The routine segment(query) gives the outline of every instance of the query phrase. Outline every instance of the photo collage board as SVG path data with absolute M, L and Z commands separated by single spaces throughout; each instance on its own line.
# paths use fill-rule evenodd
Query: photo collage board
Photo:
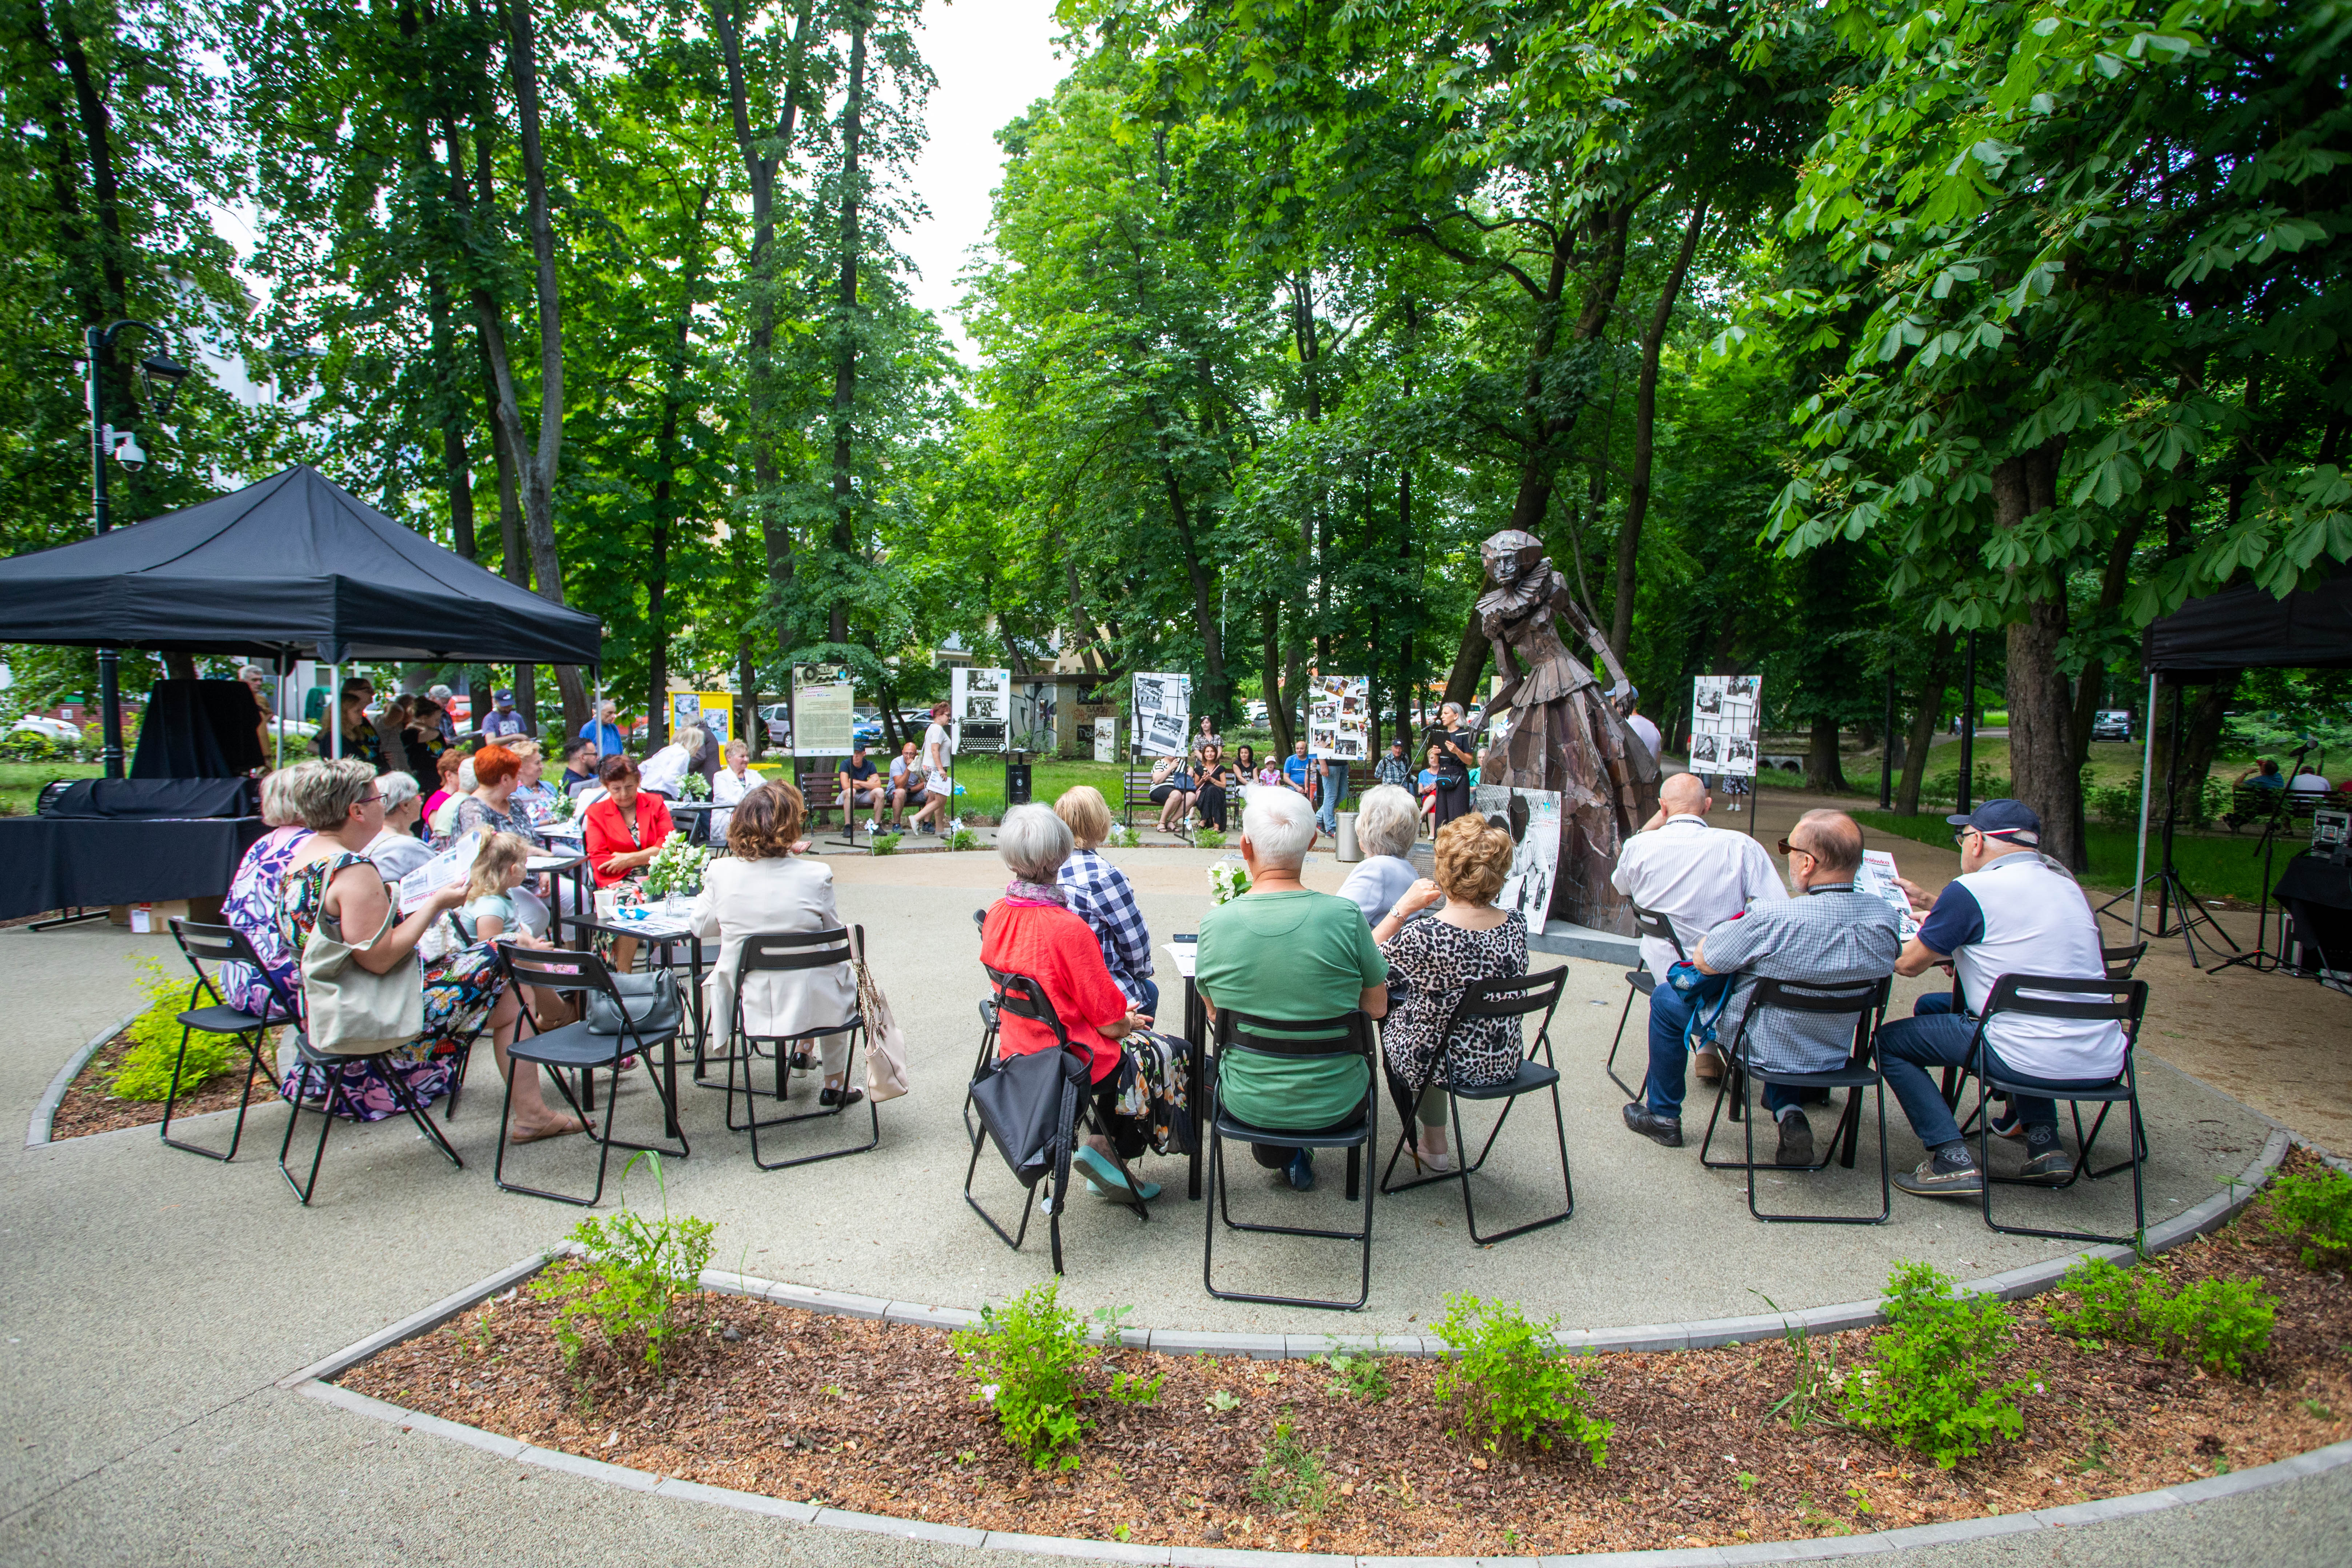
M 1006 752 L 1012 716 L 1011 672 L 1007 669 L 957 667 L 950 671 L 950 715 L 954 748 L 958 754 Z
M 1310 679 L 1307 734 L 1309 756 L 1349 762 L 1363 762 L 1370 754 L 1370 727 L 1368 677 L 1315 676 Z
M 1186 674 L 1139 672 L 1132 677 L 1133 741 L 1140 755 L 1150 757 L 1181 757 L 1187 754 L 1192 679 Z
M 1542 932 L 1558 878 L 1558 861 L 1561 837 L 1562 793 L 1480 784 L 1473 789 L 1473 806 L 1477 814 L 1513 834 L 1514 848 L 1509 871 L 1493 903 L 1498 910 L 1521 912 L 1531 932 Z
M 1757 770 L 1760 720 L 1760 677 L 1754 675 L 1696 677 L 1688 764 L 1692 773 L 1753 779 Z

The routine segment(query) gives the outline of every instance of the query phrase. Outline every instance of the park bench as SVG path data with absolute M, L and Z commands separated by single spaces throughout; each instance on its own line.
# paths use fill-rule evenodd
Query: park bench
M 822 771 L 810 771 L 800 773 L 796 781 L 802 792 L 807 811 L 807 820 L 810 826 L 822 826 L 840 805 L 839 774 L 828 766 Z

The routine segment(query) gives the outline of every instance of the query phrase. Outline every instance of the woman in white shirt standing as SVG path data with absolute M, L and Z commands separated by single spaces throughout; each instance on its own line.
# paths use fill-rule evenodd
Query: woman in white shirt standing
M 735 973 L 743 942 L 749 936 L 823 931 L 843 926 L 835 903 L 832 868 L 803 855 L 805 804 L 797 787 L 779 782 L 760 784 L 747 792 L 733 811 L 728 837 L 729 856 L 710 861 L 691 919 L 703 940 L 718 939 L 719 946 L 705 981 L 707 1012 L 714 1029 L 732 1029 Z M 854 974 L 846 963 L 806 970 L 755 972 L 747 976 L 742 999 L 744 1033 L 751 1039 L 778 1039 L 846 1022 L 857 1012 Z M 845 1084 L 849 1036 L 845 1030 L 820 1037 L 824 1084 L 818 1101 L 825 1108 L 852 1105 L 864 1098 L 863 1091 Z
M 709 737 L 698 726 L 689 726 L 674 733 L 671 742 L 646 758 L 640 770 L 640 789 L 668 798 L 679 798 L 684 776 L 692 769 L 693 756 L 704 747 Z

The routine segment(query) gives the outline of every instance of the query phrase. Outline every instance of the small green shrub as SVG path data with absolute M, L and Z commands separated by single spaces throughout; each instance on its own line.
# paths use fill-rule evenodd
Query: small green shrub
M 184 979 L 170 973 L 161 961 L 151 956 L 140 960 L 138 985 L 149 1003 L 126 1031 L 133 1043 L 120 1060 L 109 1088 L 113 1096 L 132 1100 L 162 1102 L 170 1097 L 183 1030 L 174 1015 L 189 1007 L 209 1005 L 210 998 L 197 992 L 192 977 Z M 180 1069 L 180 1091 L 192 1091 L 228 1068 L 242 1047 L 236 1037 L 197 1031 L 189 1036 L 186 1058 Z
M 875 856 L 887 856 L 895 853 L 899 847 L 904 836 L 896 832 L 876 835 L 869 840 L 869 853 Z
M 1783 1338 L 1795 1367 L 1791 1390 L 1771 1406 L 1767 1418 L 1785 1415 L 1792 1431 L 1798 1431 L 1822 1415 L 1822 1406 L 1830 1402 L 1843 1381 L 1838 1373 L 1833 1341 L 1816 1348 L 1805 1325 L 1784 1316 Z M 1780 1310 L 1769 1296 L 1757 1292 L 1774 1311 Z
M 1034 1286 L 1001 1306 L 983 1305 L 980 1328 L 957 1331 L 951 1341 L 961 1360 L 961 1373 L 978 1384 L 971 1398 L 992 1406 L 1006 1442 L 1038 1468 L 1075 1469 L 1080 1462 L 1076 1451 L 1087 1423 L 1078 1407 L 1087 1397 L 1087 1368 L 1104 1352 L 1087 1342 L 1083 1319 L 1058 1302 L 1058 1279 Z M 1151 1404 L 1159 1397 L 1160 1375 L 1146 1379 L 1121 1373 L 1112 1378 L 1108 1395 L 1129 1404 Z M 1127 1309 L 1098 1311 L 1097 1320 L 1111 1330 Z
M 1114 829 L 1106 842 L 1108 847 L 1124 849 L 1139 847 L 1143 841 L 1140 834 L 1135 828 L 1123 826 Z
M 1334 1374 L 1329 1383 L 1330 1393 L 1372 1404 L 1384 1402 L 1391 1393 L 1391 1378 L 1386 1358 L 1375 1354 L 1336 1348 L 1310 1359 L 1314 1363 L 1323 1365 Z
M 968 828 L 960 827 L 953 830 L 948 837 L 945 847 L 949 851 L 961 851 L 973 850 L 982 847 L 978 834 Z
M 2330 1168 L 2280 1176 L 2272 1184 L 2269 1205 L 2271 1229 L 2300 1241 L 2300 1261 L 2307 1269 L 2340 1268 L 2352 1262 L 2352 1174 Z
M 1318 1517 L 1328 1509 L 1332 1496 L 1325 1454 L 1308 1448 L 1295 1436 L 1287 1420 L 1277 1422 L 1271 1442 L 1253 1471 L 1248 1485 L 1251 1499 L 1271 1509 L 1293 1511 L 1306 1518 Z
M 1226 834 L 1221 830 L 1204 827 L 1194 833 L 1194 847 L 1202 848 L 1222 848 L 1226 844 Z
M 2088 1351 L 2108 1341 L 2148 1345 L 2166 1356 L 2186 1352 L 2204 1365 L 2242 1376 L 2247 1362 L 2267 1352 L 2274 1324 L 2275 1300 L 2259 1279 L 2236 1281 L 2209 1279 L 2177 1291 L 2159 1275 L 2147 1269 L 2126 1270 L 2102 1259 L 2085 1258 L 2073 1267 L 2060 1283 L 2059 1291 L 2076 1296 L 2076 1306 L 2053 1305 L 2045 1315 L 2054 1329 Z
M 660 1368 L 663 1345 L 682 1328 L 675 1320 L 676 1297 L 697 1289 L 710 1253 L 713 1221 L 669 1215 L 660 1155 L 650 1150 L 633 1154 L 622 1173 L 621 1206 L 609 1221 L 589 1216 L 575 1226 L 571 1237 L 586 1249 L 586 1255 L 533 1278 L 530 1289 L 537 1299 L 562 1301 L 553 1329 L 568 1364 L 575 1366 L 587 1342 L 581 1326 L 593 1323 L 605 1349 L 618 1360 L 635 1341 L 646 1368 Z M 626 1206 L 625 1180 L 640 1160 L 650 1160 L 664 1199 L 661 1218 L 652 1221 Z
M 2015 1437 L 2022 1431 L 2022 1415 L 2015 1401 L 2031 1382 L 2030 1378 L 1987 1387 L 1986 1370 L 2011 1342 L 2014 1320 L 2009 1310 L 1995 1298 L 1971 1294 L 1955 1297 L 1950 1279 L 1925 1263 L 1901 1262 L 1892 1274 L 1883 1305 L 1891 1331 L 1873 1336 L 1869 1362 L 1848 1375 L 1839 1394 L 1843 1413 L 1854 1426 L 1898 1445 L 1927 1453 L 1943 1468 L 1980 1451 L 1998 1436 Z
M 1435 1394 L 1440 1403 L 1459 1402 L 1465 1425 L 1491 1450 L 1505 1436 L 1549 1450 L 1559 1433 L 1584 1446 L 1596 1468 L 1604 1468 L 1613 1422 L 1591 1420 L 1586 1411 L 1581 1369 L 1554 1337 L 1557 1317 L 1531 1324 L 1517 1303 L 1488 1302 L 1470 1294 L 1448 1293 L 1446 1314 L 1434 1329 L 1449 1346 L 1449 1357 L 1436 1382 Z

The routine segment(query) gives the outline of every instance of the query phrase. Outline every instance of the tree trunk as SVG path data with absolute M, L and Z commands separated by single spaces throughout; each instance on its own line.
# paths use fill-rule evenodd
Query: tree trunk
M 828 635 L 835 644 L 848 641 L 848 606 L 837 585 L 847 581 L 847 559 L 854 552 L 853 420 L 857 358 L 857 259 L 860 238 L 860 171 L 868 17 L 862 8 L 852 11 L 850 71 L 844 113 L 837 331 L 833 396 L 832 489 L 835 510 L 831 542 L 844 559 L 835 574 L 835 595 L 828 607 Z
M 1281 615 L 1277 604 L 1271 598 L 1260 602 L 1261 642 L 1261 684 L 1267 710 L 1272 748 L 1280 757 L 1289 755 L 1296 738 L 1281 677 Z
M 1627 511 L 1617 540 L 1610 644 L 1622 660 L 1627 656 L 1635 600 L 1637 549 L 1651 494 L 1654 448 L 1655 397 L 1663 341 L 1703 230 L 1709 200 L 1702 195 L 1692 208 L 1675 262 L 1664 285 L 1642 342 L 1642 363 L 1637 385 L 1633 468 L 1629 482 Z
M 2079 765 L 2072 743 L 2073 698 L 2058 662 L 2058 649 L 2067 632 L 2068 608 L 2062 579 L 2051 594 L 2030 602 L 2024 619 L 2009 626 L 2007 634 L 2007 695 L 2010 716 L 2010 755 L 2012 794 L 2042 817 L 2041 851 L 2078 871 L 2086 866 Z M 1991 475 L 1997 526 L 2011 530 L 2055 504 L 2055 482 L 2063 439 L 2056 439 L 1998 464 Z
M 1896 814 L 1906 816 L 1917 816 L 1919 796 L 1940 713 L 1940 705 L 1949 677 L 1957 634 L 1949 626 L 1936 632 L 1923 684 L 1915 706 L 1906 740 L 1904 767 L 1895 806 Z
M 1843 794 L 1848 787 L 1843 772 L 1840 747 L 1841 733 L 1837 720 L 1828 715 L 1817 715 L 1811 723 L 1806 767 L 1807 788 L 1820 793 Z
M 764 722 L 761 718 L 757 672 L 750 638 L 747 635 L 738 642 L 738 684 L 740 712 L 738 734 L 745 742 L 754 760 L 762 755 L 765 750 Z M 886 727 L 888 721 L 886 710 Z
M 712 0 L 708 8 L 714 36 L 720 44 L 734 135 L 749 177 L 753 239 L 749 258 L 751 321 L 747 374 L 751 412 L 751 440 L 757 510 L 770 587 L 778 612 L 776 626 L 778 653 L 789 659 L 793 637 L 782 609 L 793 573 L 793 549 L 789 527 L 779 514 L 773 500 L 780 477 L 768 422 L 773 399 L 774 262 L 774 186 L 781 163 L 791 152 L 806 89 L 806 47 L 815 0 L 798 0 L 789 49 L 786 86 L 777 124 L 766 141 L 777 149 L 773 156 L 765 155 L 749 119 L 748 94 L 741 63 L 740 0 Z
M 2147 520 L 2145 513 L 2124 518 L 2111 544 L 2103 574 L 2097 609 L 2104 617 L 2119 606 L 2128 584 L 2129 564 Z M 2085 664 L 2077 683 L 2069 737 L 2078 777 L 2082 765 L 2087 762 L 2090 730 L 2101 705 L 2106 671 L 2104 665 Z
M 2223 722 L 2243 671 L 2231 671 L 2215 679 L 2185 710 L 2186 740 L 2183 753 L 2177 812 L 2180 821 L 2200 823 L 2209 820 L 2202 803 L 2202 789 L 2218 752 Z

